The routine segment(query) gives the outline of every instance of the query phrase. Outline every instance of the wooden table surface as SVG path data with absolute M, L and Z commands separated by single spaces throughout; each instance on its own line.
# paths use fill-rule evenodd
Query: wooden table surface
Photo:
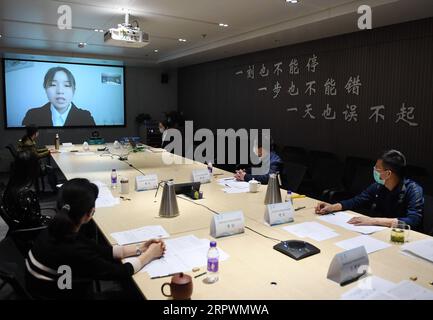
M 307 238 L 307 241 L 320 248 L 321 253 L 299 261 L 294 260 L 274 250 L 273 247 L 278 241 L 268 239 L 248 229 L 242 234 L 216 239 L 219 247 L 229 254 L 229 259 L 220 263 L 219 281 L 213 284 L 203 283 L 205 276 L 195 279 L 193 283 L 194 289 L 192 299 L 339 299 L 342 294 L 358 284 L 354 283 L 343 287 L 325 277 L 332 259 L 335 255 L 343 250 L 334 244 L 340 241 L 360 235 L 359 234 L 325 222 L 319 222 L 335 230 L 340 236 L 320 242 Z M 158 217 L 162 189 L 155 198 L 155 190 L 139 192 L 134 191 L 134 180 L 140 173 L 128 164 L 131 164 L 146 174 L 156 173 L 159 180 L 172 179 L 177 183 L 191 181 L 191 170 L 207 168 L 202 163 L 194 162 L 165 165 L 162 156 L 180 161 L 185 159 L 169 154 L 147 152 L 129 153 L 127 164 L 114 157 L 101 156 L 102 152 L 97 152 L 95 147 L 91 145 L 92 155 L 81 155 L 74 152 L 53 153 L 52 156 L 67 179 L 83 177 L 93 180 L 98 180 L 110 185 L 111 169 L 116 169 L 119 176 L 128 176 L 130 184 L 130 192 L 127 196 L 132 201 L 123 201 L 117 206 L 97 209 L 94 218 L 97 225 L 110 243 L 116 243 L 109 234 L 149 225 L 162 225 L 173 238 L 192 234 L 200 238 L 213 239 L 210 235 L 210 224 L 214 213 L 189 201 L 178 198 L 180 216 L 170 219 Z M 222 191 L 223 187 L 217 184 L 216 179 L 233 176 L 231 173 L 214 168 L 214 174 L 222 174 L 212 178 L 211 183 L 201 185 L 205 199 L 195 201 L 219 212 L 242 210 L 245 217 L 245 225 L 265 235 L 282 240 L 299 239 L 281 228 L 289 224 L 270 227 L 265 224 L 263 218 L 265 210 L 264 199 L 267 186 L 261 186 L 258 193 L 227 194 Z M 433 264 L 428 262 L 401 254 L 399 245 L 391 243 L 392 247 L 369 254 L 371 274 L 396 282 L 417 277 L 417 283 L 429 289 L 433 289 L 429 283 L 433 281 Z M 140 272 L 132 277 L 146 299 L 166 299 L 161 293 L 161 285 L 165 282 L 169 282 L 171 278 L 150 279 L 147 273 Z M 309 198 L 294 199 L 294 207 L 307 207 L 294 213 L 295 223 L 311 221 L 318 221 L 314 211 L 316 200 Z M 374 238 L 390 243 L 389 229 L 370 235 Z M 411 232 L 411 241 L 427 238 L 423 233 Z M 189 272 L 192 276 L 206 270 L 203 265 L 198 273 Z M 117 197 L 120 190 L 115 188 L 113 195 Z M 81 149 L 81 146 L 75 146 L 71 149 Z M 285 190 L 281 190 L 283 199 Z

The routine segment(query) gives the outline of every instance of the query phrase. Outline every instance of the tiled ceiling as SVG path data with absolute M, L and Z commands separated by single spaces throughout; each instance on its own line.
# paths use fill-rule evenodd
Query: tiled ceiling
M 8 52 L 72 55 L 72 56 L 123 60 L 126 64 L 154 66 L 162 65 L 179 66 L 217 59 L 278 46 L 356 31 L 357 9 L 361 4 L 370 4 L 373 10 L 373 22 L 375 27 L 433 16 L 433 0 L 299 0 L 299 4 L 290 4 L 283 0 L 91 0 L 72 0 L 68 1 L 48 0 L 0 0 L 0 51 Z M 150 44 L 143 48 L 127 48 L 107 45 L 103 39 L 103 33 L 95 32 L 95 28 L 106 30 L 123 22 L 125 9 L 131 14 L 131 21 L 136 20 L 142 30 L 150 35 Z M 60 15 L 57 11 L 60 5 L 69 5 L 72 10 L 72 30 L 61 30 L 56 26 Z M 88 43 L 84 48 L 77 47 L 80 42 Z M 228 27 L 220 27 L 218 23 L 227 23 Z M 179 42 L 179 38 L 187 39 L 187 42 Z

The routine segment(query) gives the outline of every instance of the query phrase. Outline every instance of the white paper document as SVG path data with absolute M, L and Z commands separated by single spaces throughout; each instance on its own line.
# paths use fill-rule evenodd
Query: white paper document
M 193 268 L 205 266 L 207 265 L 207 253 L 209 249 L 209 245 L 210 241 L 207 239 L 199 239 L 192 235 L 166 240 L 166 251 L 163 257 L 153 261 L 144 267 L 140 272 L 147 272 L 150 277 L 164 276 L 180 272 L 190 272 Z M 217 248 L 219 253 L 219 262 L 226 260 L 229 256 L 221 248 Z M 129 259 L 125 259 L 126 262 Z
M 121 199 L 117 198 L 113 197 L 113 196 L 110 190 L 107 186 L 107 185 L 103 183 L 100 181 L 91 181 L 98 186 L 99 192 L 98 197 L 96 200 L 96 208 L 111 207 L 112 207 L 119 204 Z
M 139 228 L 121 232 L 112 233 L 111 235 L 116 241 L 120 245 L 124 245 L 134 243 L 142 242 L 147 240 L 154 239 L 168 238 L 170 236 L 163 227 L 159 225 L 155 225 L 153 226 L 147 226 Z
M 234 179 L 230 179 L 223 180 L 225 179 L 221 179 L 217 182 L 221 185 L 225 187 L 223 191 L 227 193 L 245 193 L 249 192 L 249 183 L 247 182 L 241 181 L 237 181 Z
M 336 243 L 337 246 L 343 249 L 347 250 L 362 246 L 364 246 L 368 254 L 387 248 L 391 246 L 390 244 L 376 239 L 366 235 L 363 235 L 341 241 Z
M 395 286 L 395 283 L 389 281 L 379 277 L 375 276 L 368 276 L 357 281 L 357 286 L 342 295 L 341 298 L 343 300 L 391 300 L 396 299 L 385 292 L 387 291 Z
M 397 299 L 402 300 L 433 300 L 433 291 L 425 288 L 419 285 L 412 281 L 404 280 L 392 288 L 387 291 L 386 293 L 393 296 Z
M 307 237 L 317 241 L 321 241 L 336 237 L 340 235 L 334 231 L 334 230 L 316 222 L 307 222 L 303 223 L 299 223 L 294 225 L 288 226 L 283 227 L 282 229 L 299 237 L 303 238 Z
M 411 255 L 433 262 L 433 239 L 425 239 L 413 242 L 403 245 L 401 249 L 403 253 L 405 253 L 409 255 Z
M 318 219 L 331 224 L 337 225 L 346 229 L 357 232 L 363 234 L 372 234 L 386 229 L 386 227 L 376 226 L 356 226 L 348 223 L 349 220 L 356 216 L 352 215 L 345 212 L 334 212 L 336 213 L 319 216 Z
M 419 285 L 412 281 L 404 280 L 397 284 L 376 276 L 371 276 L 359 280 L 356 287 L 343 294 L 341 297 L 342 300 L 433 300 L 433 291 Z

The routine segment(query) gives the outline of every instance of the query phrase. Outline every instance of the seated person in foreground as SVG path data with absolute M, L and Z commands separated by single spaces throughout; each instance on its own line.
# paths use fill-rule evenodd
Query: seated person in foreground
M 375 182 L 359 195 L 353 198 L 336 204 L 320 203 L 316 206 L 315 211 L 318 214 L 327 214 L 335 211 L 350 210 L 355 210 L 361 208 L 371 208 L 373 217 L 362 216 L 353 218 L 347 222 L 356 225 L 374 225 L 390 227 L 396 225 L 398 221 L 402 221 L 410 225 L 411 229 L 419 230 L 422 225 L 424 204 L 423 190 L 417 183 L 409 179 L 404 178 L 404 173 L 406 165 L 406 160 L 404 155 L 400 152 L 396 150 L 388 150 L 377 161 L 373 173 Z
M 91 220 L 95 211 L 95 204 L 98 194 L 98 187 L 86 179 L 73 179 L 66 182 L 60 189 L 57 204 L 59 211 L 47 229 L 40 234 L 33 247 L 28 253 L 26 260 L 27 282 L 30 293 L 36 298 L 49 299 L 84 299 L 93 297 L 92 280 L 112 280 L 125 281 L 130 280 L 132 275 L 140 270 L 147 264 L 153 260 L 161 257 L 165 250 L 165 244 L 159 240 L 150 240 L 144 243 L 121 246 L 100 245 L 86 237 L 80 232 L 80 228 Z M 58 286 L 58 281 L 61 275 L 56 272 L 60 266 L 69 266 L 72 273 L 72 290 L 61 290 Z M 133 257 L 129 262 L 121 263 L 122 258 Z
M 283 162 L 281 158 L 271 148 L 270 152 L 266 149 L 264 144 L 260 140 L 257 147 L 257 155 L 261 160 L 264 167 L 268 166 L 269 169 L 267 173 L 260 175 L 255 175 L 251 174 L 251 169 L 243 170 L 237 170 L 234 176 L 236 180 L 241 181 L 245 181 L 247 182 L 253 179 L 257 180 L 263 184 L 267 184 L 269 179 L 269 175 L 276 173 L 281 173 L 283 166 Z
M 28 228 L 33 228 L 47 225 L 51 218 L 48 216 L 42 215 L 38 196 L 32 188 L 32 186 L 39 172 L 39 163 L 36 155 L 30 151 L 22 151 L 24 152 L 19 152 L 13 166 L 12 172 L 3 197 L 4 208 L 9 217 L 14 221 L 17 229 Z

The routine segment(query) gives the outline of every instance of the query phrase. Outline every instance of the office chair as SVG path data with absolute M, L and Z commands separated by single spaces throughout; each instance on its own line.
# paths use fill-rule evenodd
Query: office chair
M 6 297 L 2 295 L 2 299 L 21 300 L 32 300 L 31 296 L 26 289 L 25 280 L 25 262 L 24 257 L 15 244 L 12 238 L 7 237 L 0 242 L 0 278 L 3 282 L 0 286 L 0 291 L 6 292 L 5 287 L 9 286 L 13 291 Z
M 283 188 L 295 192 L 297 192 L 303 180 L 307 170 L 306 166 L 296 163 L 286 161 L 284 164 L 284 168 L 281 176 L 282 180 Z
M 428 195 L 424 195 L 424 210 L 423 227 L 423 232 L 428 235 L 433 236 L 433 196 Z

